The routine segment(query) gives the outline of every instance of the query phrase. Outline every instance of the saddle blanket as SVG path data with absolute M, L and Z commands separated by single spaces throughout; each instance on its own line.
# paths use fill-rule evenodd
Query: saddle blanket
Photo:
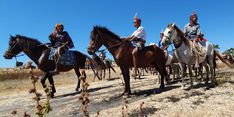
M 75 65 L 75 55 L 73 51 L 66 51 L 66 52 L 60 55 L 58 59 L 58 64 L 63 65 L 69 65 L 70 66 Z M 54 57 L 56 56 L 54 56 L 56 52 L 56 49 L 55 48 L 51 48 L 48 59 L 50 60 L 54 60 Z

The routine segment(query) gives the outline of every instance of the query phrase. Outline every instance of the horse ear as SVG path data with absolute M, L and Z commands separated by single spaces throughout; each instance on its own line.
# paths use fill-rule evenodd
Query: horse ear
M 10 37 L 11 38 L 15 38 L 10 34 L 9 33 Z
M 175 25 L 175 21 L 172 25 L 173 28 Z

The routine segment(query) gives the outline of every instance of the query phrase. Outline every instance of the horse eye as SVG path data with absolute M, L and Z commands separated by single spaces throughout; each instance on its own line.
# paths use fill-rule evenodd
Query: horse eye
M 11 45 L 12 45 L 16 42 L 12 41 L 8 44 Z
M 167 32 L 170 34 L 171 32 L 172 31 Z

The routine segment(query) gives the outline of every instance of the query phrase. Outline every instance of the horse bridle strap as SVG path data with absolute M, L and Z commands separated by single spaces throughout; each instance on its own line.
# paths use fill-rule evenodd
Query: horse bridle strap
M 123 41 L 120 42 L 114 45 L 101 50 L 99 50 L 95 47 L 96 50 L 98 51 L 102 51 L 116 47 L 122 44 Z M 98 34 L 100 37 L 102 41 L 103 44 L 104 42 L 102 37 L 99 33 L 99 31 Z M 95 42 L 96 44 L 96 41 Z
M 11 49 L 7 51 L 11 52 L 18 43 L 18 39 L 17 38 L 15 43 L 14 44 L 12 48 L 11 46 Z

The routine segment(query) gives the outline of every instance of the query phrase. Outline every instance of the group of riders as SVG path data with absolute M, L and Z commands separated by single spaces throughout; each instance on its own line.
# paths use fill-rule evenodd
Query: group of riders
M 138 58 L 139 51 L 140 51 L 144 48 L 146 41 L 146 34 L 145 30 L 141 24 L 141 20 L 139 17 L 135 16 L 133 22 L 136 29 L 131 36 L 124 38 L 123 37 L 123 41 L 130 41 L 135 48 L 133 49 L 132 53 L 134 68 L 134 75 L 136 75 Z M 64 51 L 66 51 L 74 47 L 73 41 L 72 40 L 68 33 L 69 32 L 64 31 L 64 27 L 63 24 L 61 24 L 57 23 L 54 30 L 49 36 L 49 40 L 51 41 L 52 47 L 57 48 L 63 48 Z M 196 13 L 192 13 L 189 18 L 190 22 L 184 26 L 184 33 L 186 38 L 193 41 L 194 42 L 199 43 L 202 45 L 206 42 L 206 38 L 205 40 L 204 35 L 200 30 L 200 26 L 198 22 L 198 16 Z M 165 47 L 161 45 L 161 40 L 163 37 L 163 32 L 161 32 L 160 35 L 160 39 L 158 45 L 158 46 L 164 50 L 165 50 L 169 47 L 167 46 L 165 46 Z M 198 67 L 199 63 L 198 57 L 195 58 L 197 59 L 196 62 L 195 67 Z M 56 67 L 53 73 L 57 73 L 57 64 Z

